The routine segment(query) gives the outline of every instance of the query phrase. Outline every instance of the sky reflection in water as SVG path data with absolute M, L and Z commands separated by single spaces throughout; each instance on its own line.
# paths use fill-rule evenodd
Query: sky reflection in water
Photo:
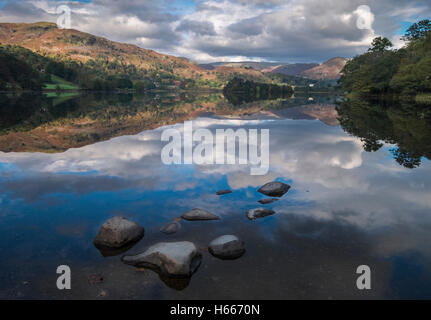
M 431 164 L 425 159 L 420 167 L 413 170 L 402 167 L 392 159 L 387 146 L 374 153 L 364 152 L 360 139 L 348 135 L 338 126 L 329 126 L 317 120 L 266 119 L 262 120 L 201 118 L 193 121 L 194 128 L 208 128 L 214 132 L 216 128 L 270 128 L 270 170 L 266 176 L 251 176 L 249 167 L 237 165 L 209 166 L 186 165 L 166 166 L 160 160 L 162 128 L 130 136 L 124 136 L 56 154 L 32 153 L 0 153 L 0 298 L 52 297 L 97 298 L 103 288 L 111 298 L 431 298 L 431 251 L 430 247 L 431 205 Z M 240 260 L 225 262 L 204 254 L 203 265 L 182 290 L 174 290 L 152 273 L 141 273 L 121 264 L 118 257 L 103 258 L 91 243 L 100 225 L 107 219 L 116 214 L 121 214 L 141 223 L 146 229 L 145 238 L 129 251 L 135 253 L 160 240 L 190 240 L 203 247 L 216 236 L 233 232 L 245 239 L 247 252 Z M 255 192 L 259 186 L 274 179 L 292 184 L 292 189 L 279 201 L 269 205 L 278 214 L 255 222 L 246 221 L 245 210 L 260 206 L 256 201 L 265 197 Z M 158 231 L 160 226 L 196 206 L 221 215 L 221 222 L 197 223 L 182 222 L 183 227 L 177 235 L 167 237 Z M 55 289 L 55 267 L 61 264 L 70 264 L 76 280 L 75 288 L 66 294 Z M 361 292 L 356 289 L 356 266 L 368 263 L 373 273 L 373 291 Z M 88 275 L 102 271 L 107 281 L 96 288 L 87 283 Z M 219 198 L 214 192 L 228 188 L 235 191 Z

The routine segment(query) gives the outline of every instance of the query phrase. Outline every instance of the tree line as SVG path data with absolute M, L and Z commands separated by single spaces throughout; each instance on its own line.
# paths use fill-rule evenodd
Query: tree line
M 402 48 L 394 51 L 392 42 L 388 39 L 383 37 L 378 37 L 373 40 L 372 46 L 367 52 L 352 59 L 347 63 L 342 72 L 342 76 L 338 82 L 341 88 L 346 92 L 350 93 L 380 95 L 386 94 L 405 95 L 410 96 L 425 93 L 431 93 L 431 21 L 427 19 L 413 24 L 402 38 L 407 44 Z
M 239 78 L 234 78 L 223 88 L 223 93 L 228 100 L 235 105 L 237 105 L 246 102 L 250 102 L 260 100 L 269 100 L 276 99 L 284 97 L 289 97 L 293 94 L 293 90 L 291 86 L 266 83 L 255 82 L 250 80 L 246 80 Z

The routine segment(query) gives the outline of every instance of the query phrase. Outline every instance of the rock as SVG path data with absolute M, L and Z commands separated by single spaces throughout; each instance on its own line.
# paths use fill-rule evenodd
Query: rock
M 223 195 L 232 193 L 232 191 L 230 190 L 219 190 L 221 191 L 217 191 L 216 194 L 217 195 Z
M 209 245 L 208 249 L 211 254 L 216 257 L 223 259 L 235 259 L 241 257 L 245 253 L 244 242 L 240 240 L 234 235 L 223 235 L 213 240 Z
M 94 243 L 96 247 L 120 248 L 126 246 L 139 240 L 144 236 L 144 229 L 142 226 L 123 217 L 116 216 L 110 219 L 103 224 L 94 240 Z
M 277 201 L 280 199 L 272 198 L 264 198 L 266 199 L 262 199 L 258 201 L 259 203 L 264 204 L 269 204 Z
M 247 218 L 251 220 L 255 220 L 258 218 L 262 218 L 271 215 L 275 214 L 275 211 L 269 209 L 261 208 L 254 208 L 256 209 L 251 209 L 246 212 Z
M 198 268 L 201 262 L 202 256 L 194 244 L 187 241 L 180 242 L 164 242 L 158 243 L 150 247 L 144 252 L 140 254 L 132 256 L 124 256 L 121 260 L 125 263 L 137 267 L 142 268 L 142 267 L 151 269 L 161 274 L 171 277 L 190 277 Z
M 291 187 L 290 185 L 285 184 L 281 182 L 271 182 L 262 186 L 258 191 L 259 192 L 270 197 L 281 197 L 286 193 L 288 192 Z
M 162 231 L 160 232 L 170 235 L 168 234 L 173 234 L 177 232 L 181 227 L 180 223 L 176 221 L 174 221 L 167 224 L 159 230 Z
M 220 217 L 209 212 L 201 209 L 195 208 L 185 213 L 181 216 L 183 219 L 192 221 L 197 220 L 218 220 L 221 218 Z

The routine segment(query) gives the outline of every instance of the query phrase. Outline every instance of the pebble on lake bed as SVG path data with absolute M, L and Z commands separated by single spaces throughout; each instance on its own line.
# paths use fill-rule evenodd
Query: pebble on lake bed
M 198 220 L 218 220 L 221 218 L 220 217 L 205 210 L 201 209 L 195 208 L 183 214 L 181 217 L 185 220 L 193 221 Z
M 215 239 L 209 244 L 208 251 L 214 256 L 221 259 L 236 259 L 240 257 L 245 253 L 244 242 L 240 240 L 236 236 L 232 235 L 224 235 Z
M 258 218 L 262 218 L 271 215 L 275 214 L 275 211 L 269 209 L 263 208 L 254 208 L 256 209 L 251 209 L 246 212 L 246 215 L 248 219 L 252 220 L 256 220 Z
M 140 224 L 131 221 L 123 217 L 116 216 L 110 219 L 103 224 L 94 240 L 95 247 L 120 248 L 129 244 L 136 242 L 141 239 L 144 235 L 144 228 Z
M 288 192 L 291 187 L 291 186 L 281 182 L 273 181 L 275 182 L 270 182 L 264 185 L 260 188 L 259 187 L 258 192 L 270 197 L 281 197 L 286 193 Z

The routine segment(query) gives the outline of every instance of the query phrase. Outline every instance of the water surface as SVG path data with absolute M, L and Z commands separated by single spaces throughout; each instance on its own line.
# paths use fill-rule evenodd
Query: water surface
M 34 97 L 16 97 L 21 113 L 9 111 L 9 98 L 0 111 L 3 115 L 0 142 L 0 220 L 0 299 L 62 299 L 66 298 L 105 299 L 300 299 L 431 298 L 431 196 L 431 164 L 428 159 L 430 141 L 430 115 L 418 106 L 385 106 L 352 102 L 335 105 L 332 97 L 299 97 L 288 100 L 255 102 L 233 107 L 221 95 L 188 96 L 176 93 L 146 97 L 57 97 L 28 104 L 24 101 L 37 101 Z M 164 165 L 160 158 L 162 131 L 167 128 L 182 128 L 183 121 L 192 119 L 195 128 L 209 128 L 212 132 L 222 128 L 269 129 L 270 170 L 265 176 L 251 176 L 248 165 Z M 146 231 L 144 238 L 126 253 L 136 253 L 160 241 L 193 241 L 203 253 L 202 265 L 189 281 L 162 279 L 152 271 L 135 269 L 120 262 L 120 255 L 105 257 L 91 243 L 102 223 L 114 215 L 122 215 L 142 224 Z M 293 187 L 281 200 L 266 206 L 276 211 L 275 215 L 250 222 L 245 216 L 245 210 L 261 206 L 257 201 L 265 197 L 256 191 L 262 184 L 274 180 L 287 182 Z M 205 249 L 210 241 L 223 234 L 234 234 L 246 241 L 246 254 L 238 260 L 224 261 L 212 257 Z M 176 234 L 168 236 L 159 232 L 160 227 L 196 206 L 222 216 L 219 222 L 181 222 L 183 228 Z M 56 267 L 62 263 L 72 268 L 72 291 L 59 291 L 56 287 Z M 366 264 L 372 270 L 372 290 L 362 292 L 356 288 L 356 267 Z M 88 280 L 95 274 L 102 274 L 104 282 L 95 284 Z M 216 190 L 233 189 L 232 195 L 216 196 Z M 374 112 L 363 112 L 370 107 Z

